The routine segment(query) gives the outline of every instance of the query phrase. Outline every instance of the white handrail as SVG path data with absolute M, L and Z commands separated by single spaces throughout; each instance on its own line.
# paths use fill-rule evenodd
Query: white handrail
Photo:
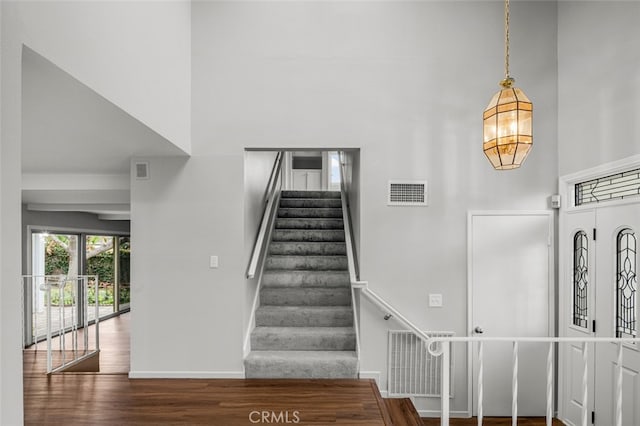
M 283 152 L 279 151 L 274 162 L 274 163 L 267 188 L 268 188 L 266 204 L 252 253 L 247 271 L 247 278 L 250 279 L 254 278 L 256 273 L 257 267 L 262 254 L 266 234 L 267 234 L 270 216 L 275 203 L 277 187 L 281 173 L 283 156 Z
M 353 306 L 352 312 L 354 328 L 356 335 L 356 351 L 357 359 L 360 360 L 360 338 L 358 316 L 356 311 L 354 283 L 357 282 L 357 275 L 355 265 L 355 254 L 353 248 L 353 241 L 351 235 L 351 225 L 347 199 L 348 195 L 345 182 L 345 176 L 346 174 L 344 169 L 345 165 L 343 161 L 343 153 L 339 151 L 339 161 L 340 165 L 339 170 L 340 176 L 341 198 L 341 202 L 343 221 L 343 225 L 345 236 L 345 243 L 347 254 L 348 272 L 349 270 L 351 298 Z
M 616 408 L 615 417 L 616 426 L 620 426 L 622 419 L 622 395 L 623 343 L 640 344 L 640 338 L 580 337 L 484 337 L 471 336 L 467 337 L 440 336 L 431 338 L 427 346 L 430 354 L 434 356 L 442 356 L 441 382 L 442 386 L 441 397 L 441 426 L 449 426 L 449 398 L 444 396 L 450 385 L 450 369 L 448 358 L 451 344 L 456 342 L 463 343 L 479 342 L 478 352 L 480 367 L 478 381 L 478 424 L 482 425 L 482 416 L 483 374 L 482 370 L 484 342 L 513 342 L 512 383 L 512 425 L 517 423 L 517 399 L 518 385 L 517 381 L 518 367 L 518 344 L 522 342 L 529 343 L 549 343 L 549 348 L 547 356 L 546 417 L 546 424 L 550 426 L 552 422 L 553 400 L 553 390 L 552 379 L 554 375 L 553 368 L 553 343 L 582 343 L 582 362 L 583 373 L 582 382 L 583 390 L 582 401 L 588 401 L 588 343 L 617 343 L 618 347 L 614 395 Z M 588 404 L 583 402 L 581 413 L 581 425 L 587 425 L 587 416 Z
M 342 210 L 346 245 L 348 266 L 350 280 L 352 284 L 358 282 L 358 273 L 356 270 L 355 252 L 353 248 L 353 240 L 352 236 L 350 216 L 348 208 L 348 194 L 345 181 L 346 174 L 345 172 L 344 153 L 339 151 L 339 161 L 340 165 L 339 169 L 340 173 L 341 201 Z
M 366 286 L 360 288 L 361 294 L 365 295 L 368 299 L 376 305 L 383 311 L 402 323 L 405 327 L 409 329 L 426 343 L 432 342 L 433 338 L 429 336 L 421 330 L 414 324 L 405 317 L 396 309 L 387 302 L 380 296 Z M 365 284 L 367 282 L 359 282 Z

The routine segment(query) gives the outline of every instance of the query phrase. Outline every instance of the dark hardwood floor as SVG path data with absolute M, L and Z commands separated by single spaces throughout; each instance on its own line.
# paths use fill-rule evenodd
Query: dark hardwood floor
M 500 426 L 512 426 L 512 421 L 511 417 L 492 417 L 490 418 L 483 418 L 483 425 Z M 518 417 L 518 426 L 542 426 L 546 425 L 546 420 L 542 417 L 534 417 L 532 418 Z M 464 419 L 452 418 L 450 421 L 450 426 L 476 426 L 478 423 L 476 417 Z M 424 426 L 433 426 L 440 425 L 440 419 L 426 419 L 422 418 Z M 560 421 L 554 418 L 553 425 L 561 426 L 564 424 Z
M 40 345 L 40 351 L 24 350 L 24 408 L 26 425 L 215 425 L 226 426 L 260 424 L 358 425 L 385 426 L 375 383 L 368 380 L 153 380 L 129 380 L 129 314 L 100 322 L 100 340 L 101 344 L 100 373 L 65 373 L 46 376 L 46 346 Z
M 440 425 L 439 419 L 420 419 L 408 399 L 390 401 L 381 397 L 375 382 L 368 380 L 246 380 L 128 379 L 129 363 L 129 313 L 100 323 L 100 373 L 65 373 L 46 376 L 46 347 L 42 344 L 37 352 L 32 348 L 24 351 L 24 408 L 26 425 L 196 425 L 228 426 L 260 424 L 349 425 L 381 426 L 386 425 Z M 510 418 L 485 419 L 484 425 L 511 425 Z M 544 425 L 544 419 L 529 419 L 521 418 L 518 425 L 529 426 Z M 452 419 L 450 425 L 476 425 L 477 419 Z

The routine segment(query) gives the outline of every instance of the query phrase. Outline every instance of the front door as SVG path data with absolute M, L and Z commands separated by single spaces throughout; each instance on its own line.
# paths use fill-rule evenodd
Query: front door
M 492 212 L 488 213 L 470 214 L 469 229 L 470 266 L 471 327 L 470 334 L 481 332 L 485 337 L 548 337 L 552 302 L 550 278 L 552 216 L 549 212 L 534 213 Z M 510 416 L 512 405 L 512 358 L 513 348 L 511 343 L 485 342 L 484 347 L 484 386 L 483 411 L 486 416 Z M 542 416 L 545 412 L 546 353 L 549 346 L 542 344 L 521 344 L 519 350 L 519 378 L 518 413 L 524 416 Z M 477 352 L 474 347 L 473 353 L 474 381 L 478 378 L 478 361 Z M 477 414 L 477 395 L 474 395 L 473 415 Z M 472 388 L 477 392 L 477 382 Z
M 590 338 L 595 336 L 594 325 L 596 318 L 595 302 L 596 268 L 596 247 L 594 238 L 596 225 L 595 209 L 567 212 L 565 219 L 566 223 L 561 247 L 565 260 L 564 276 L 560 280 L 563 285 L 563 302 L 566 309 L 561 314 L 566 324 L 562 337 L 579 338 Z M 591 394 L 584 395 L 584 363 L 582 343 L 576 342 L 560 346 L 560 357 L 564 374 L 564 385 L 560 391 L 566 419 L 574 425 L 581 425 L 583 415 L 587 416 L 589 425 L 591 413 L 594 409 L 593 390 L 595 386 L 594 363 L 594 352 L 595 346 L 592 342 L 586 347 L 587 387 Z M 586 403 L 586 410 L 582 409 Z
M 597 208 L 597 225 L 596 318 L 596 336 L 633 338 L 638 336 L 638 307 L 637 274 L 639 262 L 637 253 L 640 245 L 640 204 L 629 204 Z M 595 355 L 595 417 L 597 425 L 615 425 L 615 407 L 617 356 L 618 345 L 610 343 L 596 344 Z M 622 425 L 640 425 L 640 352 L 637 344 L 623 344 L 623 352 Z
M 561 290 L 564 294 L 561 312 L 566 322 L 563 335 L 569 337 L 637 337 L 638 302 L 636 273 L 639 265 L 638 255 L 640 224 L 640 204 L 599 205 L 595 209 L 566 212 L 562 249 L 564 252 L 564 273 Z M 563 420 L 571 425 L 583 424 L 583 404 L 587 405 L 587 418 L 593 414 L 594 424 L 605 426 L 615 425 L 615 400 L 617 385 L 617 367 L 618 345 L 613 343 L 598 343 L 587 346 L 587 378 L 588 388 L 585 401 L 584 380 L 584 362 L 581 344 L 570 344 L 562 346 L 563 408 Z M 638 345 L 624 344 L 622 348 L 623 361 L 622 414 L 622 425 L 640 425 L 640 354 Z

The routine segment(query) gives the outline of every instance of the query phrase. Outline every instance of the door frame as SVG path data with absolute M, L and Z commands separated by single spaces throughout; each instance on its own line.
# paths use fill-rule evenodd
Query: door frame
M 605 163 L 573 173 L 560 176 L 558 189 L 561 200 L 561 205 L 559 213 L 559 235 L 564 236 L 567 230 L 567 216 L 568 212 L 595 210 L 597 215 L 598 204 L 589 204 L 575 207 L 575 185 L 580 182 L 622 172 L 631 169 L 640 168 L 640 155 L 633 155 L 620 160 Z M 565 241 L 559 241 L 558 256 L 558 303 L 557 307 L 558 315 L 558 335 L 563 338 L 566 329 L 570 326 L 566 298 L 564 289 L 560 286 L 564 284 L 564 278 L 568 272 L 567 259 L 568 253 L 563 249 Z M 564 357 L 560 356 L 558 360 L 557 376 L 558 380 L 557 386 L 558 392 L 557 404 L 558 418 L 564 419 L 565 398 L 566 394 L 566 368 Z M 640 203 L 640 197 L 620 200 L 607 201 L 606 206 L 612 206 Z
M 557 288 L 555 274 L 555 231 L 554 211 L 550 210 L 469 210 L 467 214 L 467 331 L 466 336 L 473 336 L 473 240 L 472 235 L 473 225 L 473 218 L 479 216 L 538 216 L 547 217 L 549 222 L 548 247 L 548 290 L 549 306 L 552 307 L 548 312 L 548 334 L 553 335 L 555 327 L 555 289 Z M 475 381 L 473 375 L 473 343 L 469 342 L 467 346 L 467 365 L 468 401 L 467 409 L 469 416 L 473 415 L 475 387 Z

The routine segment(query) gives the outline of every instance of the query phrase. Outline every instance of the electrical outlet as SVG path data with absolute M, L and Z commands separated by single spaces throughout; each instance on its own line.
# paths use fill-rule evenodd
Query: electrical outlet
M 215 269 L 213 268 L 218 268 L 219 264 L 218 256 L 212 256 L 214 255 L 210 256 L 210 268 Z
M 429 294 L 429 307 L 442 307 L 443 305 L 443 299 L 442 294 Z

